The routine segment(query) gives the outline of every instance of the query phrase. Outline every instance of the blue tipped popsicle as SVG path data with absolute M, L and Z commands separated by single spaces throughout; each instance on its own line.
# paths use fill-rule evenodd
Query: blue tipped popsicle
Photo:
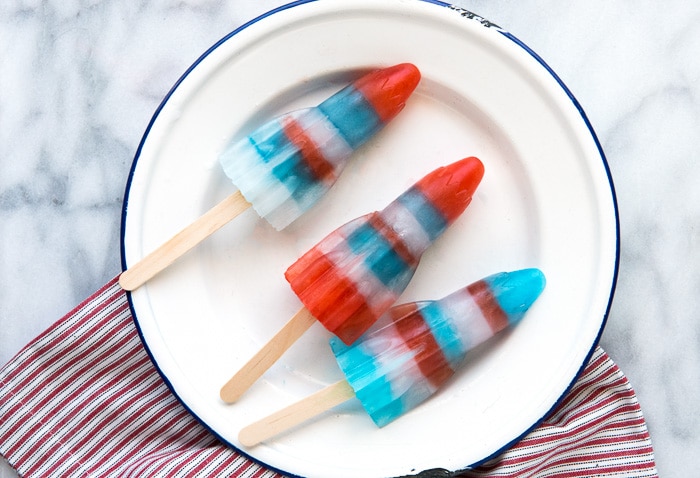
M 260 127 L 247 137 L 230 145 L 219 157 L 223 170 L 258 214 L 278 230 L 283 229 L 316 203 L 335 182 L 352 153 L 370 139 L 401 111 L 420 80 L 420 72 L 413 64 L 404 63 L 372 72 L 362 77 L 314 107 L 293 112 L 276 118 Z
M 378 426 L 383 426 L 415 407 L 430 396 L 453 375 L 465 358 L 468 351 L 506 328 L 519 322 L 531 305 L 539 296 L 545 285 L 544 275 L 537 269 L 526 269 L 513 272 L 494 274 L 438 300 L 406 304 L 390 310 L 391 323 L 382 328 L 368 333 L 351 346 L 347 346 L 335 337 L 331 339 L 331 346 L 339 365 L 366 411 Z
M 464 361 L 468 351 L 505 329 L 518 323 L 544 289 L 546 281 L 542 271 L 533 268 L 495 274 L 482 279 L 439 300 L 408 303 L 390 308 L 383 327 L 371 329 L 350 347 L 334 336 L 329 343 L 345 379 L 241 430 L 238 438 L 244 446 L 252 446 L 344 401 L 355 396 L 378 427 L 382 427 L 411 410 L 427 399 L 449 380 Z

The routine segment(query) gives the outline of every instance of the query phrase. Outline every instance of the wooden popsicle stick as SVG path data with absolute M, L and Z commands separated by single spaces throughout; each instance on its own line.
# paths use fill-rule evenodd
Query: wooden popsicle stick
M 227 223 L 239 215 L 252 205 L 238 191 L 233 193 L 148 255 L 122 273 L 119 278 L 119 283 L 122 288 L 129 291 L 135 290 L 171 264 L 177 259 Z
M 238 439 L 245 447 L 252 447 L 269 438 L 279 434 L 315 416 L 340 404 L 355 396 L 354 391 L 346 380 L 341 380 L 295 403 L 243 428 L 239 433 Z
M 316 320 L 306 308 L 302 308 L 245 364 L 220 390 L 220 398 L 227 403 L 235 403 L 245 391 L 288 350 L 290 346 L 300 338 L 303 334 Z

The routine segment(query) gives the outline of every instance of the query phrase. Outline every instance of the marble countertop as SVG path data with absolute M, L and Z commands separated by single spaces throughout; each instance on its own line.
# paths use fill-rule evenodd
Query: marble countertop
M 218 2 L 211 0 L 160 0 L 152 2 L 119 2 L 107 0 L 18 0 L 0 5 L 0 311 L 0 365 L 8 361 L 20 348 L 120 271 L 119 238 L 122 197 L 132 158 L 153 112 L 173 84 L 202 52 L 238 25 L 285 2 L 272 0 Z M 661 477 L 680 477 L 700 468 L 700 323 L 697 319 L 700 299 L 700 168 L 694 159 L 700 148 L 700 2 L 669 0 L 661 11 L 654 2 L 524 0 L 514 1 L 460 0 L 455 5 L 472 10 L 508 30 L 538 53 L 557 73 L 583 106 L 606 152 L 617 192 L 621 226 L 621 261 L 617 291 L 601 345 L 619 365 L 635 388 L 649 427 Z M 5 464 L 0 464 L 0 478 L 16 476 Z

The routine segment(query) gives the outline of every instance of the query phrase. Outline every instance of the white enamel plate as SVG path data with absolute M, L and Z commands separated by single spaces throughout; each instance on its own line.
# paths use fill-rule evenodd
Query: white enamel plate
M 416 0 L 322 0 L 300 3 L 271 12 L 225 38 L 202 56 L 175 86 L 156 113 L 135 158 L 125 200 L 122 241 L 123 265 L 127 268 L 235 190 L 218 166 L 217 156 L 230 137 L 241 137 L 272 116 L 315 104 L 367 70 L 412 61 L 422 71 L 422 81 L 402 114 L 356 154 L 338 183 L 318 205 L 286 230 L 277 233 L 250 209 L 129 297 L 138 327 L 158 369 L 183 404 L 220 439 L 266 465 L 292 475 L 322 477 L 382 477 L 414 474 L 433 467 L 459 471 L 494 456 L 537 425 L 567 391 L 593 350 L 604 325 L 615 284 L 618 259 L 617 213 L 611 179 L 599 143 L 578 104 L 549 68 L 521 43 L 500 29 L 446 5 Z M 354 399 L 283 435 L 252 448 L 242 447 L 236 438 L 240 428 L 341 378 L 328 346 L 329 333 L 317 323 L 235 406 L 219 401 L 219 388 L 302 306 L 282 277 L 286 267 L 327 233 L 356 216 L 381 208 L 431 169 L 474 154 L 485 163 L 485 177 L 467 211 L 424 256 L 413 281 L 399 302 L 440 297 L 489 273 L 538 266 L 547 275 L 547 288 L 521 324 L 470 355 L 464 368 L 429 401 L 384 428 L 378 429 Z

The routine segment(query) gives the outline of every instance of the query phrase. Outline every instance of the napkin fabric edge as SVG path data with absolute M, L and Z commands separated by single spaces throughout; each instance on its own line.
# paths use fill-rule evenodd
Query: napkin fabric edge
M 174 396 L 153 364 L 142 343 L 133 320 L 126 295 L 114 278 L 32 341 L 0 370 L 0 454 L 25 478 L 58 476 L 91 477 L 189 476 L 196 477 L 224 476 L 270 478 L 284 476 L 259 464 L 217 440 Z M 462 477 L 551 476 L 606 476 L 653 477 L 657 474 L 650 437 L 635 393 L 625 376 L 601 348 L 597 347 L 581 375 L 565 397 L 543 422 L 507 451 L 474 469 L 449 474 Z

